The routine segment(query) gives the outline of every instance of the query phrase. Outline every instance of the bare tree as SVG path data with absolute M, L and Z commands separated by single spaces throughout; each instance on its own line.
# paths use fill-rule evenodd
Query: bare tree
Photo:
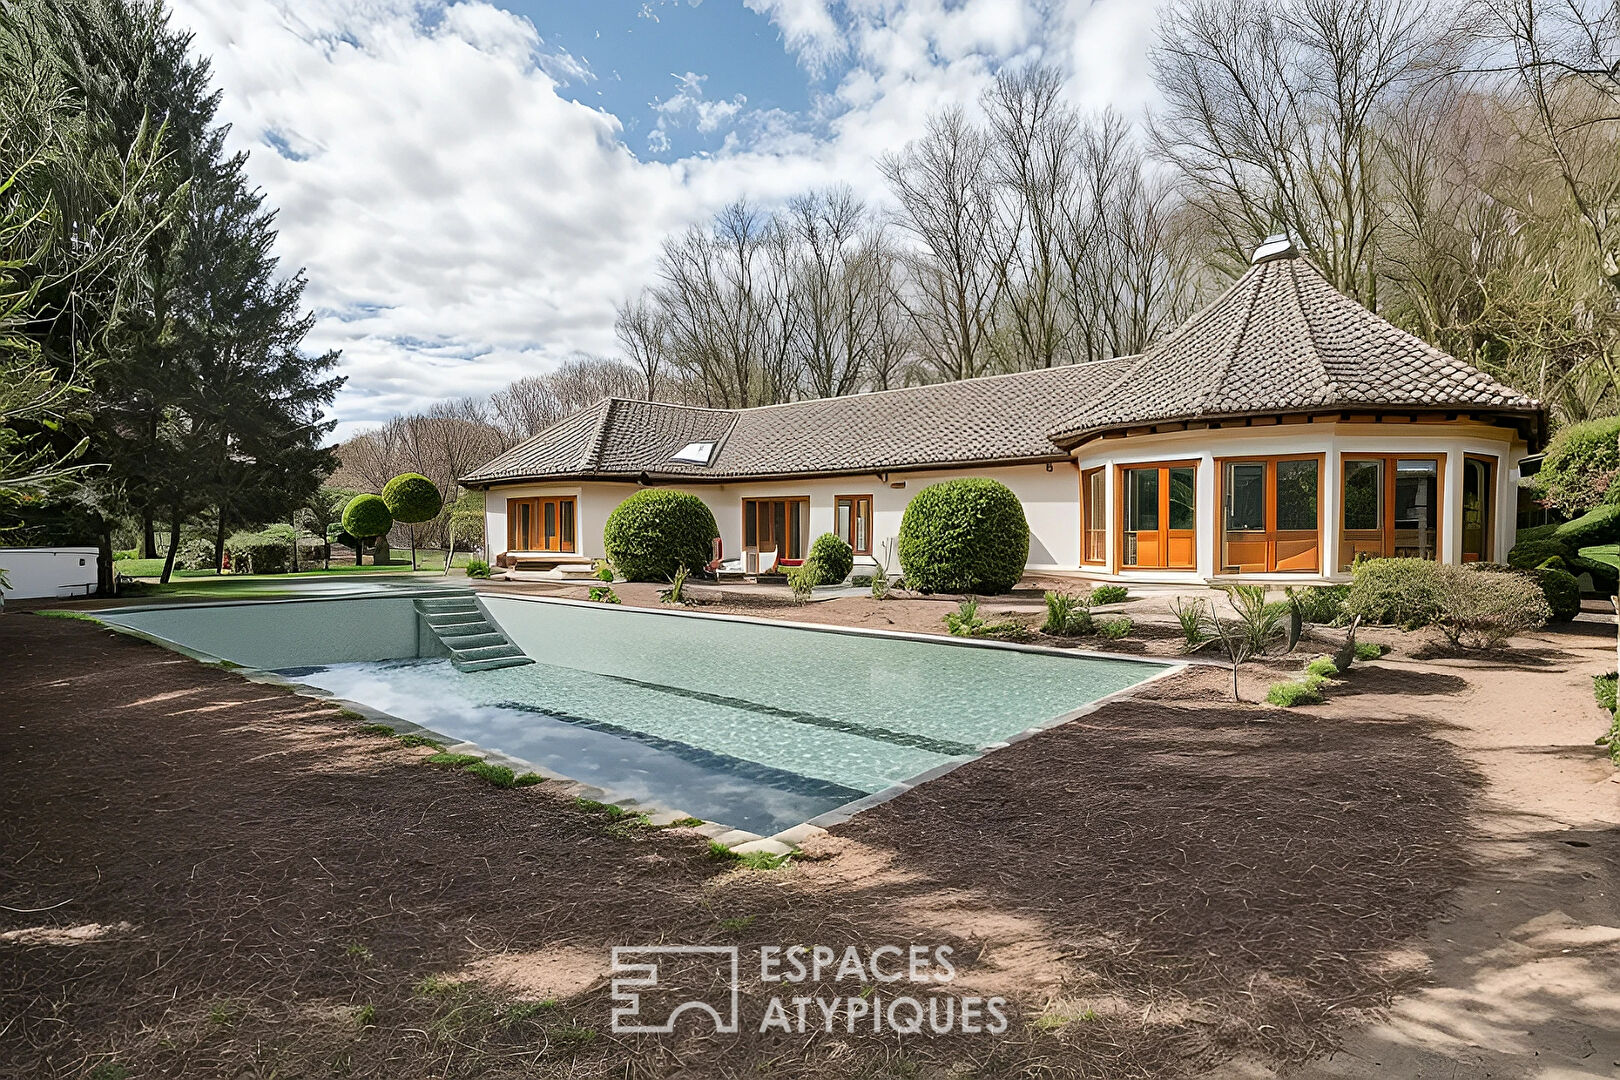
M 800 195 L 789 201 L 785 228 L 794 245 L 792 283 L 798 295 L 797 350 L 801 356 L 808 393 L 814 397 L 840 396 L 855 392 L 864 385 L 871 370 L 886 286 L 880 277 L 882 236 L 866 207 L 846 186 Z
M 644 382 L 644 397 L 649 400 L 657 400 L 660 380 L 670 365 L 669 356 L 671 345 L 667 315 L 647 289 L 632 299 L 616 308 L 615 329 L 616 336 L 630 363 L 641 371 Z

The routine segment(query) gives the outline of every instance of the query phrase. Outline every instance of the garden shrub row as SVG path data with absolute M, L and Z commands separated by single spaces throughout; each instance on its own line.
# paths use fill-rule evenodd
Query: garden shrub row
M 1508 568 L 1446 565 L 1418 559 L 1372 559 L 1357 564 L 1345 603 L 1346 612 L 1369 623 L 1395 625 L 1408 629 L 1435 625 L 1453 645 L 1461 647 L 1494 647 L 1515 634 L 1541 627 L 1553 614 L 1538 577 Z

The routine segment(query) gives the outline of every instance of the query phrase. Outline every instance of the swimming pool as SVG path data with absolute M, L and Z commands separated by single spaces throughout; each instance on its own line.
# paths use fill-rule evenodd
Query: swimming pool
M 1163 664 L 798 627 L 757 621 L 485 595 L 487 615 L 536 663 L 488 671 L 454 670 L 405 597 L 270 602 L 106 613 L 106 620 L 205 654 L 260 668 L 628 798 L 766 835 L 954 763 L 1164 671 Z

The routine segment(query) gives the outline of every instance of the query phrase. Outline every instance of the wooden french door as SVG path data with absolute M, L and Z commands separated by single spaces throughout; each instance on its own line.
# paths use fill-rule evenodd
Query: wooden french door
M 1320 478 L 1323 458 L 1317 455 L 1218 461 L 1220 485 L 1221 525 L 1219 570 L 1223 573 L 1318 571 L 1320 567 Z
M 577 505 L 574 496 L 508 499 L 508 550 L 565 553 L 575 553 Z
M 804 558 L 808 543 L 809 498 L 786 498 L 782 499 L 743 499 L 743 540 L 745 548 L 763 548 L 776 547 L 779 559 L 799 560 Z
M 1121 538 L 1121 568 L 1193 569 L 1196 565 L 1196 462 L 1121 466 L 1120 470 Z
M 1341 571 L 1350 570 L 1358 556 L 1437 559 L 1441 540 L 1443 473 L 1443 459 L 1435 456 L 1377 455 L 1354 454 L 1342 457 L 1341 500 L 1342 526 L 1338 564 Z

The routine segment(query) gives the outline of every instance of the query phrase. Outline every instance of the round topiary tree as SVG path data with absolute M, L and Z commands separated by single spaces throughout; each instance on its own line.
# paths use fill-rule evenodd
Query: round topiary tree
M 812 543 L 808 560 L 816 563 L 822 570 L 818 584 L 837 584 L 843 582 L 853 570 L 854 554 L 851 545 L 834 533 L 824 533 Z
M 353 498 L 344 509 L 342 520 L 343 530 L 362 541 L 385 535 L 392 526 L 393 520 L 390 510 L 381 496 L 373 494 L 361 494 Z M 363 546 L 356 549 L 356 565 L 363 563 Z
M 660 582 L 669 581 L 682 566 L 689 572 L 701 571 L 710 561 L 713 539 L 719 535 L 714 516 L 704 502 L 693 494 L 667 489 L 650 488 L 635 492 L 611 512 L 603 528 L 603 543 L 606 556 L 620 576 L 629 581 Z
M 1029 531 L 1022 505 L 1015 494 L 1003 484 L 987 478 L 971 477 L 948 480 L 922 489 L 911 501 L 904 512 L 898 539 L 899 560 L 908 587 L 925 592 L 999 593 L 1012 589 L 1021 576 L 1028 557 Z
M 391 478 L 384 487 L 382 497 L 394 521 L 410 524 L 412 570 L 417 570 L 415 525 L 435 518 L 443 508 L 443 497 L 434 483 L 425 476 L 415 473 L 404 473 Z M 451 558 L 447 552 L 447 561 Z

